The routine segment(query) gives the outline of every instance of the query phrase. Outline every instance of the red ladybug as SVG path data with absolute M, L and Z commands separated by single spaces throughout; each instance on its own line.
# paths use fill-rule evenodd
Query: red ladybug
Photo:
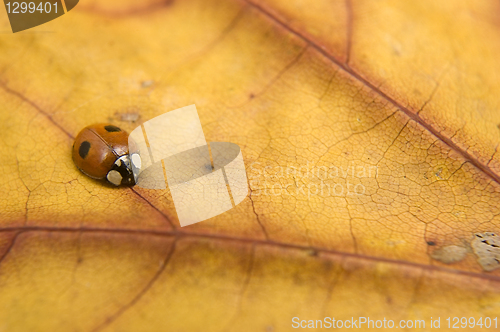
M 117 186 L 122 185 L 130 186 L 135 184 L 135 181 L 129 154 L 128 137 L 128 133 L 116 126 L 109 124 L 96 124 L 84 128 L 76 137 L 74 142 L 72 155 L 75 163 L 79 170 L 88 176 L 92 178 L 101 180 L 105 179 L 110 183 Z M 134 155 L 134 160 L 137 163 L 138 158 Z

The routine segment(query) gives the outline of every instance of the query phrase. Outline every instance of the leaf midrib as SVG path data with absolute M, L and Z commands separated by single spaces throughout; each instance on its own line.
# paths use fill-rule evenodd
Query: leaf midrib
M 270 240 L 263 240 L 217 234 L 186 232 L 179 229 L 169 230 L 139 229 L 105 228 L 77 227 L 79 228 L 66 227 L 30 226 L 23 226 L 21 227 L 10 227 L 0 228 L 0 233 L 11 232 L 15 232 L 14 238 L 16 238 L 23 233 L 32 232 L 51 232 L 76 233 L 80 232 L 85 233 L 97 233 L 119 235 L 153 236 L 168 237 L 173 237 L 179 240 L 183 238 L 197 238 L 215 241 L 233 242 L 264 246 L 271 246 L 281 248 L 309 251 L 313 250 L 319 254 L 332 255 L 342 257 L 349 257 L 372 262 L 393 264 L 399 266 L 405 266 L 425 271 L 430 271 L 441 272 L 500 282 L 500 276 L 454 269 L 440 266 L 423 264 L 401 260 L 340 251 L 332 249 L 281 242 Z

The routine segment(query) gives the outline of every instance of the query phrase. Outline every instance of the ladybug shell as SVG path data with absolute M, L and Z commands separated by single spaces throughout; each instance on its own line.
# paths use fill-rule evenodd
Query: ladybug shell
M 128 133 L 113 125 L 109 124 L 96 124 L 84 128 L 76 137 L 74 142 L 72 156 L 77 167 L 85 174 L 96 179 L 104 179 L 113 166 L 113 165 L 118 158 L 129 153 L 128 142 Z

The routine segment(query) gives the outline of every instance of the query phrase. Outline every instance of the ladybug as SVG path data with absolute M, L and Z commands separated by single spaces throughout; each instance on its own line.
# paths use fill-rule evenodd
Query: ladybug
M 129 134 L 118 127 L 111 124 L 102 123 L 88 126 L 81 130 L 75 139 L 73 146 L 72 153 L 73 161 L 79 170 L 91 178 L 102 180 L 106 179 L 110 183 L 116 186 L 123 185 L 131 186 L 135 184 L 134 170 L 140 168 L 140 158 L 138 154 L 134 153 L 131 158 L 129 151 L 128 138 Z

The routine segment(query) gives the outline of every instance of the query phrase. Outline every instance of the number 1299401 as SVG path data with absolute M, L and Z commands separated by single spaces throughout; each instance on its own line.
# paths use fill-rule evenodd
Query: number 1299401
M 34 2 L 7 2 L 6 4 L 7 14 L 28 13 L 51 13 L 53 10 L 56 14 L 58 11 L 58 3 L 56 2 L 53 3 L 49 2 L 42 2 L 38 3 L 38 5 Z

